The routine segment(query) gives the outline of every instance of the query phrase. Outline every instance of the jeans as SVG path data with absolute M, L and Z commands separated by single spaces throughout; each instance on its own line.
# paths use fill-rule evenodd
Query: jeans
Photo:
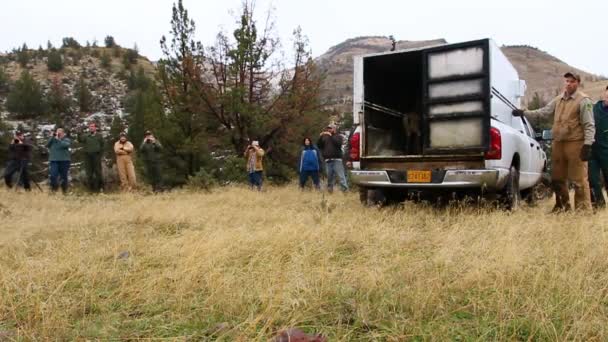
M 12 180 L 14 173 L 19 173 L 18 185 L 22 185 L 26 190 L 30 190 L 30 183 L 28 167 L 29 165 L 29 160 L 10 160 L 7 164 L 4 175 L 5 184 L 9 188 L 13 187 Z
M 84 160 L 85 171 L 87 179 L 87 186 L 91 192 L 98 192 L 103 188 L 102 167 L 101 163 L 102 163 L 101 153 L 85 153 Z
M 261 190 L 263 181 L 262 172 L 263 171 L 256 171 L 254 172 L 248 173 L 248 176 L 249 182 L 252 188 L 255 186 L 259 190 Z
M 52 191 L 57 191 L 59 187 L 58 179 L 62 180 L 60 184 L 63 192 L 66 193 L 68 189 L 68 176 L 71 163 L 70 161 L 50 161 L 50 183 Z
M 597 151 L 594 151 L 592 157 L 588 162 L 589 176 L 589 182 L 591 190 L 591 198 L 594 205 L 601 206 L 605 206 L 605 200 L 603 195 L 602 182 L 603 178 L 604 185 L 608 187 L 608 152 L 603 155 Z
M 309 177 L 312 178 L 313 183 L 316 189 L 320 189 L 320 186 L 319 171 L 317 170 L 313 171 L 301 171 L 300 174 L 300 187 L 303 189 Z
M 341 159 L 335 159 L 326 161 L 327 183 L 327 188 L 329 192 L 333 191 L 334 182 L 334 178 L 337 177 L 342 191 L 344 192 L 348 190 L 348 186 L 347 183 L 343 164 Z

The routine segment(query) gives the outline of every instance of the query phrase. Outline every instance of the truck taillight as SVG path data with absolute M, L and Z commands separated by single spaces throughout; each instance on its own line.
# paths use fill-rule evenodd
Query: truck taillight
M 490 149 L 486 152 L 485 157 L 486 160 L 500 160 L 502 157 L 502 143 L 501 134 L 499 130 L 495 127 L 491 127 L 490 132 Z
M 358 132 L 354 132 L 350 139 L 350 150 L 349 157 L 350 161 L 359 161 L 360 159 L 360 133 Z

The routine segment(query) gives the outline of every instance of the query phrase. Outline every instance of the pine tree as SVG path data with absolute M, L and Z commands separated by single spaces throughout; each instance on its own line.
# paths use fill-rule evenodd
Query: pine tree
M 115 41 L 114 37 L 107 35 L 104 40 L 105 46 L 107 48 L 113 48 L 117 45 Z
M 54 72 L 58 72 L 62 70 L 64 66 L 63 61 L 61 54 L 57 50 L 53 48 L 53 49 L 49 51 L 47 61 L 47 67 L 49 71 Z
M 51 85 L 48 96 L 48 109 L 52 119 L 59 127 L 63 126 L 62 118 L 62 114 L 66 114 L 70 112 L 70 99 L 65 96 L 65 91 L 60 79 L 57 77 L 55 77 Z
M 92 105 L 92 99 L 93 101 L 92 95 L 85 80 L 82 74 L 77 85 L 76 92 L 76 96 L 80 112 L 89 112 L 93 110 Z
M 170 40 L 163 36 L 161 40 L 161 46 L 164 56 L 159 63 L 159 72 L 158 76 L 161 81 L 165 104 L 169 109 L 168 118 L 169 125 L 163 130 L 166 150 L 170 150 L 177 160 L 172 163 L 179 168 L 175 171 L 180 179 L 186 180 L 197 173 L 203 165 L 206 156 L 208 120 L 203 112 L 203 105 L 194 83 L 196 78 L 202 74 L 203 66 L 203 48 L 200 42 L 195 41 L 195 23 L 190 18 L 188 12 L 183 5 L 182 0 L 178 0 L 177 4 L 173 4 Z
M 17 55 L 17 60 L 21 67 L 23 68 L 27 67 L 27 66 L 30 61 L 31 57 L 26 44 L 24 43 L 21 49 L 18 50 Z
M 16 81 L 14 86 L 7 98 L 6 106 L 9 111 L 15 113 L 19 119 L 29 119 L 34 118 L 41 114 L 45 113 L 45 104 L 43 100 L 43 94 L 40 85 L 31 75 L 27 70 L 24 70 L 21 75 L 20 79 Z
M 9 79 L 8 75 L 3 67 L 0 67 L 0 94 L 5 94 L 8 92 L 9 88 Z
M 104 51 L 101 56 L 101 66 L 105 69 L 110 69 L 111 67 L 111 56 L 106 52 L 108 51 Z
M 62 48 L 69 48 L 76 49 L 80 49 L 81 47 L 80 43 L 75 39 L 72 37 L 66 37 L 62 39 Z

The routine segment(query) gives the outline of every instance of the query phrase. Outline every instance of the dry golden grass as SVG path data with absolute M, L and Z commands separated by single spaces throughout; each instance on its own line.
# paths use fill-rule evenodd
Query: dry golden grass
M 475 340 L 608 340 L 608 213 L 602 212 L 592 215 L 549 215 L 550 201 L 536 208 L 525 208 L 513 214 L 484 208 L 459 208 L 436 209 L 410 203 L 389 209 L 362 208 L 355 194 L 335 194 L 323 200 L 318 193 L 301 193 L 292 187 L 270 189 L 263 194 L 236 187 L 215 190 L 212 194 L 182 192 L 158 195 L 51 196 L 39 193 L 17 194 L 0 189 L 0 340 L 136 340 L 140 339 L 249 341 L 269 339 L 278 329 L 295 326 L 327 335 L 331 341 Z M 131 254 L 125 258 L 117 258 L 125 250 Z

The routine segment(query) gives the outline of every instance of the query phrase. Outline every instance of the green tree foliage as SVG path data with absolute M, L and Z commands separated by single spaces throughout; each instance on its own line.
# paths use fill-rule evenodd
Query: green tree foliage
M 65 48 L 80 49 L 81 47 L 80 43 L 75 39 L 72 37 L 64 37 L 62 40 L 62 48 Z
M 207 122 L 202 103 L 195 83 L 203 70 L 202 45 L 194 40 L 195 32 L 195 22 L 189 18 L 188 11 L 184 8 L 181 0 L 173 6 L 172 14 L 170 38 L 163 36 L 161 40 L 161 46 L 164 56 L 159 63 L 159 78 L 161 82 L 165 103 L 164 104 L 169 110 L 167 114 L 167 125 L 163 127 L 165 149 L 174 157 L 170 162 L 176 171 L 176 176 L 185 179 L 197 173 L 204 164 L 207 157 Z
M 0 146 L 4 146 L 2 147 L 8 146 L 9 143 L 12 138 L 12 133 L 8 126 L 3 121 L 1 117 L 0 118 Z M 0 148 L 0 163 L 1 165 L 5 165 L 8 155 L 8 149 L 6 148 Z
M 51 85 L 49 92 L 47 96 L 48 110 L 53 122 L 61 127 L 63 126 L 63 115 L 70 112 L 71 103 L 70 98 L 65 95 L 65 90 L 60 79 L 57 77 L 55 77 Z
M 0 94 L 5 94 L 8 92 L 9 88 L 9 77 L 4 68 L 5 67 L 0 67 Z
M 304 135 L 317 136 L 319 129 L 326 123 L 327 114 L 322 111 L 320 105 L 320 89 L 322 74 L 316 67 L 309 50 L 307 39 L 298 27 L 293 34 L 293 58 L 288 66 L 278 66 L 272 62 L 277 53 L 278 39 L 272 35 L 273 22 L 267 22 L 262 26 L 268 29 L 259 31 L 254 16 L 252 3 L 245 2 L 232 39 L 222 34 L 218 35 L 216 44 L 208 50 L 204 60 L 206 65 L 211 65 L 210 71 L 213 76 L 208 79 L 197 79 L 197 88 L 205 106 L 205 112 L 224 128 L 235 153 L 240 153 L 249 140 L 257 138 L 264 148 L 272 147 L 272 151 L 269 155 L 270 159 L 295 166 L 297 151 Z
M 15 113 L 18 119 L 29 119 L 34 118 L 41 114 L 45 113 L 45 104 L 43 100 L 43 94 L 40 85 L 31 75 L 27 70 L 24 70 L 21 75 L 19 80 L 16 81 L 7 98 L 6 106 L 9 111 Z
M 27 66 L 31 59 L 31 56 L 28 50 L 28 46 L 24 43 L 22 47 L 17 52 L 17 60 L 20 66 L 23 68 L 27 67 Z
M 111 61 L 112 59 L 110 55 L 107 51 L 104 51 L 101 56 L 100 60 L 101 62 L 101 66 L 105 69 L 110 69 L 111 67 Z
M 113 36 L 109 36 L 109 35 L 105 37 L 104 42 L 106 48 L 113 48 L 117 46 L 117 45 Z
M 139 56 L 139 54 L 137 50 L 137 46 L 133 49 L 126 49 L 125 53 L 123 55 L 123 64 L 125 68 L 126 69 L 130 69 L 131 65 L 137 64 L 137 60 Z
M 81 76 L 76 87 L 76 96 L 78 103 L 79 108 L 81 112 L 89 112 L 93 110 L 93 98 L 87 83 L 82 75 Z
M 52 72 L 58 72 L 62 70 L 64 66 L 62 57 L 61 53 L 57 50 L 53 48 L 54 49 L 50 50 L 48 54 L 47 65 L 48 70 Z

